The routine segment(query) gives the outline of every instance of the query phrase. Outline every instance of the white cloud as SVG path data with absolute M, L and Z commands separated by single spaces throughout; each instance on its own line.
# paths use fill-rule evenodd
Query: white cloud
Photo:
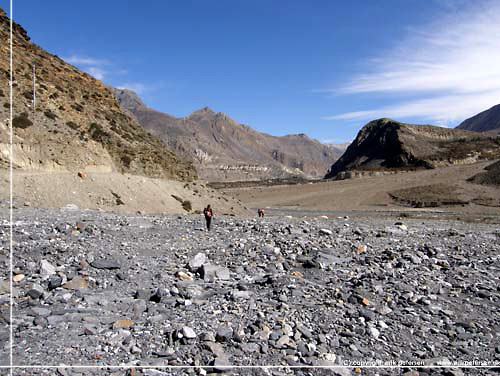
M 106 60 L 80 56 L 74 55 L 71 56 L 63 59 L 64 60 L 71 64 L 77 65 L 96 66 L 109 65 L 109 62 Z
M 367 119 L 375 117 L 419 117 L 435 122 L 449 124 L 454 121 L 458 121 L 500 103 L 500 16 L 500 2 L 472 2 L 449 14 L 439 17 L 433 22 L 422 26 L 422 31 L 414 31 L 390 51 L 369 62 L 376 68 L 370 72 L 359 75 L 342 87 L 330 90 L 338 94 L 378 93 L 411 95 L 416 98 L 379 108 L 357 111 L 327 117 L 323 119 Z
M 93 76 L 97 79 L 99 80 L 103 80 L 106 72 L 102 69 L 98 67 L 88 67 L 87 70 L 89 74 Z
M 152 88 L 148 86 L 141 83 L 125 83 L 118 86 L 116 87 L 119 89 L 128 89 L 133 91 L 138 94 L 142 94 L 147 91 L 152 90 Z
M 109 61 L 102 59 L 98 59 L 89 57 L 85 57 L 76 55 L 71 56 L 63 59 L 69 63 L 79 67 L 81 69 L 93 76 L 99 80 L 103 80 L 109 72 L 102 67 L 105 66 L 111 65 Z

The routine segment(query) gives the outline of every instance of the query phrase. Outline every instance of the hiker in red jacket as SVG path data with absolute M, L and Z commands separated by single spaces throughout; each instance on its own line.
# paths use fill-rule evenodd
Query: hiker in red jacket
M 207 231 L 211 231 L 210 230 L 211 221 L 213 216 L 213 211 L 209 203 L 206 208 L 205 208 L 203 212 L 205 217 L 207 229 Z

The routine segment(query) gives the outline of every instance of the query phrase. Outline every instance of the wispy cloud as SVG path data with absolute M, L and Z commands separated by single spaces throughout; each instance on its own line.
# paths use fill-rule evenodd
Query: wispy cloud
M 78 65 L 99 66 L 108 65 L 110 64 L 107 60 L 91 58 L 92 57 L 86 57 L 74 55 L 69 56 L 71 57 L 64 58 L 64 60 L 71 64 Z
M 103 80 L 107 76 L 109 72 L 105 67 L 107 66 L 111 66 L 111 64 L 108 60 L 94 58 L 85 56 L 71 55 L 72 56 L 63 58 L 65 61 L 78 67 L 90 74 L 99 80 Z
M 443 124 L 451 124 L 488 108 L 500 102 L 500 24 L 500 2 L 486 1 L 488 2 L 472 2 L 458 10 L 442 16 L 418 30 L 414 30 L 398 45 L 381 57 L 373 58 L 370 63 L 375 69 L 355 77 L 342 87 L 330 90 L 338 94 L 378 93 L 412 95 L 412 99 L 397 102 L 393 105 L 324 117 L 324 119 L 369 119 L 375 117 L 417 117 Z
M 117 76 L 122 76 L 128 74 L 128 70 L 118 67 L 110 61 L 105 59 L 100 59 L 92 57 L 73 54 L 71 56 L 63 58 L 67 62 L 76 66 L 99 80 L 103 80 L 106 78 L 109 80 Z M 153 87 L 142 83 L 134 82 L 127 82 L 120 85 L 116 85 L 117 88 L 122 89 L 128 89 L 132 90 L 138 94 L 143 94 L 154 89 Z
M 101 68 L 92 66 L 88 68 L 88 73 L 95 77 L 95 78 L 99 80 L 103 80 L 106 72 Z
M 133 91 L 138 94 L 144 94 L 145 92 L 153 90 L 153 87 L 140 83 L 135 83 L 129 82 L 131 83 L 124 83 L 116 87 L 119 89 L 128 89 Z

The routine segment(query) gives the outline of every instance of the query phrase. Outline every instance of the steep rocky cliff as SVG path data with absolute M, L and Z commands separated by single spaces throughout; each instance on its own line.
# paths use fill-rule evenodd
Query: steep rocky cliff
M 146 129 L 163 140 L 172 150 L 190 159 L 194 162 L 201 177 L 211 181 L 227 181 L 284 178 L 292 176 L 313 177 L 322 177 L 330 166 L 342 152 L 332 146 L 325 145 L 302 134 L 277 137 L 257 132 L 250 127 L 240 124 L 221 112 L 215 112 L 206 107 L 195 112 L 184 118 L 178 118 L 154 110 L 145 106 L 137 95 L 129 90 L 115 89 L 115 94 L 122 107 L 131 112 Z
M 346 151 L 332 167 L 325 178 L 343 178 L 353 172 L 365 173 L 382 172 L 423 168 L 432 168 L 437 166 L 464 163 L 471 163 L 481 159 L 492 159 L 500 157 L 500 138 L 493 136 L 466 131 L 426 125 L 411 125 L 398 122 L 388 119 L 378 119 L 369 123 L 362 128 L 353 142 Z
M 43 171 L 82 171 L 125 172 L 153 177 L 162 177 L 180 180 L 192 180 L 197 176 L 193 165 L 166 149 L 164 144 L 144 130 L 136 120 L 125 113 L 120 107 L 111 90 L 99 81 L 44 50 L 30 41 L 26 31 L 19 24 L 14 24 L 13 43 L 13 108 L 14 112 L 13 121 L 14 136 L 13 151 L 13 164 L 16 169 Z M 9 40 L 10 22 L 4 11 L 0 10 L 0 97 L 0 167 L 6 167 L 9 162 L 8 128 L 10 101 L 9 81 L 10 77 Z M 33 65 L 35 65 L 35 86 L 36 102 L 33 108 Z

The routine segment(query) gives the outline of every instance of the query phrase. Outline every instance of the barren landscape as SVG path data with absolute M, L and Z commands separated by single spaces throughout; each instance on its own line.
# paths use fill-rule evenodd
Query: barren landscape
M 100 59 L 67 51 L 64 59 L 33 43 L 27 31 L 0 9 L 0 199 L 0 375 L 84 375 L 149 376 L 226 374 L 262 376 L 364 375 L 441 376 L 491 375 L 500 373 L 500 104 L 463 121 L 457 128 L 410 124 L 370 111 L 351 111 L 314 98 L 311 87 L 327 85 L 325 72 L 309 83 L 291 72 L 296 62 L 312 77 L 320 72 L 303 64 L 315 57 L 297 47 L 306 35 L 295 20 L 283 34 L 301 33 L 289 48 L 296 58 L 282 57 L 273 19 L 271 32 L 259 34 L 243 23 L 232 29 L 241 49 L 222 43 L 232 22 L 247 14 L 223 13 L 235 2 L 199 2 L 186 13 L 170 11 L 191 2 L 147 2 L 141 6 L 151 13 L 139 18 L 129 3 L 106 1 L 100 8 L 111 7 L 98 38 L 104 38 L 108 29 L 116 32 L 111 45 L 125 47 L 132 40 L 125 33 L 133 30 L 141 40 L 131 48 L 117 48 L 117 53 L 133 52 L 133 56 Z M 317 140 L 301 132 L 323 127 L 324 121 L 354 121 L 362 114 L 377 114 L 354 135 L 328 133 Z M 148 61 L 139 71 L 153 75 L 122 84 L 105 81 L 114 72 L 127 82 L 127 61 Z M 238 55 L 269 40 L 274 42 L 265 55 L 258 51 L 238 63 Z M 34 26 L 38 39 L 46 31 L 54 12 L 46 1 L 41 29 Z M 352 28 L 352 22 L 331 30 L 331 17 L 317 37 L 326 46 L 328 32 Z M 251 80 L 253 68 L 269 70 L 273 54 L 280 58 L 272 77 L 261 73 Z M 203 210 L 209 203 L 215 211 L 210 232 L 206 229 Z M 475 85 L 479 69 L 468 79 L 458 74 L 451 79 Z M 382 94 L 374 102 L 356 101 L 356 105 L 392 107 L 381 103 Z M 156 15 L 162 15 L 160 29 L 146 33 Z M 244 121 L 254 119 L 260 131 L 231 118 L 223 110 Z M 128 13 L 134 14 L 134 28 L 123 28 Z M 274 136 L 265 132 L 278 128 L 293 134 Z M 92 20 L 93 29 L 77 30 L 89 38 L 98 28 Z M 371 2 L 364 2 L 361 10 L 345 14 L 368 13 Z M 447 65 L 412 62 L 410 66 L 441 67 Z M 169 23 L 157 9 L 168 5 Z M 281 26 L 285 26 L 286 12 L 278 6 Z M 395 74 L 380 74 L 389 87 Z M 155 56 L 139 50 L 150 42 Z M 439 117 L 447 119 L 464 118 L 466 112 Z M 249 96 L 252 86 L 262 81 L 267 83 Z M 79 51 L 81 40 L 71 43 L 71 51 Z M 210 31 L 223 25 L 224 29 L 210 38 Z M 321 65 L 330 65 L 333 56 L 321 59 Z M 134 86 L 145 101 L 124 86 Z M 422 112 L 428 106 L 405 106 Z M 338 101 L 342 88 L 332 89 Z M 264 15 L 258 7 L 247 13 Z M 264 209 L 265 217 L 257 217 L 257 209 Z M 248 25 L 265 25 L 253 18 Z M 175 59 L 162 53 L 176 51 Z M 459 48 L 454 56 L 468 55 Z M 53 47 L 65 41 L 58 36 Z M 161 60 L 160 72 L 152 69 Z
M 91 365 L 136 367 L 135 375 L 160 375 L 229 372 L 237 374 L 288 374 L 290 370 L 228 369 L 224 366 L 349 366 L 341 369 L 324 370 L 337 375 L 351 375 L 362 361 L 399 362 L 424 366 L 450 365 L 454 362 L 477 360 L 488 366 L 483 372 L 492 372 L 500 360 L 499 272 L 498 268 L 499 238 L 498 226 L 450 221 L 367 217 L 363 218 L 314 216 L 307 218 L 268 217 L 263 219 L 220 216 L 215 218 L 213 231 L 207 233 L 201 216 L 118 214 L 79 210 L 71 207 L 63 210 L 22 208 L 15 211 L 13 352 L 15 366 Z M 8 290 L 2 291 L 3 342 L 2 363 L 7 364 Z M 6 271 L 8 263 L 8 238 L 7 214 L 4 210 L 2 232 L 2 269 Z M 59 375 L 103 374 L 101 369 L 60 369 Z M 16 375 L 54 375 L 54 369 L 20 369 L 15 370 Z M 140 366 L 200 366 L 205 370 L 151 370 Z M 419 370 L 419 374 L 461 375 L 451 368 Z M 384 371 L 363 369 L 362 374 L 400 374 L 400 370 Z M 296 369 L 295 374 L 317 374 L 316 370 Z M 125 371 L 108 369 L 105 374 L 122 375 Z
M 251 208 L 263 207 L 275 212 L 301 215 L 301 210 L 315 213 L 326 212 L 357 212 L 361 214 L 388 212 L 398 213 L 402 212 L 415 213 L 429 212 L 455 214 L 465 218 L 471 215 L 496 218 L 500 215 L 500 191 L 499 187 L 474 184 L 465 180 L 479 173 L 492 161 L 464 165 L 458 165 L 427 170 L 401 172 L 383 175 L 336 181 L 322 181 L 304 184 L 246 188 L 224 189 L 225 192 L 240 200 L 247 206 Z M 456 204 L 447 205 L 448 200 Z M 418 202 L 430 204 L 421 206 Z M 413 201 L 416 205 L 411 205 Z

